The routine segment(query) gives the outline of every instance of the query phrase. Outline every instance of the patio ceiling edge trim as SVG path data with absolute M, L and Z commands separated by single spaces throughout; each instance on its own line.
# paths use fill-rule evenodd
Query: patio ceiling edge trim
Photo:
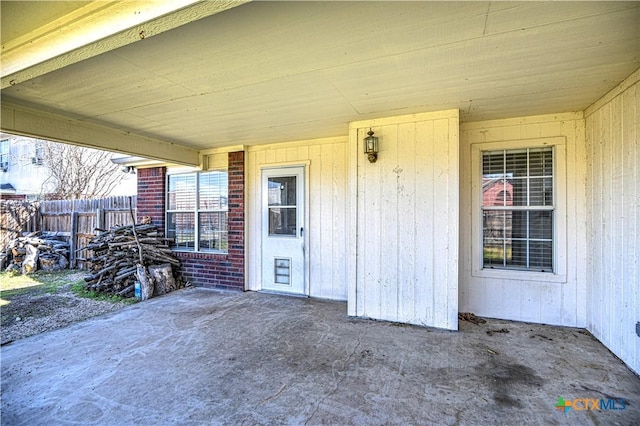
M 98 27 L 101 21 L 110 19 L 108 14 L 85 17 L 81 24 L 70 28 L 63 27 L 44 35 L 34 34 L 31 41 L 19 40 L 22 47 L 11 52 L 3 52 L 3 69 L 1 81 L 1 89 L 21 83 L 45 74 L 116 49 L 135 42 L 140 42 L 147 38 L 154 36 L 186 24 L 247 3 L 252 0 L 209 0 L 198 2 L 131 27 L 125 30 L 114 33 L 100 39 L 86 43 L 87 33 L 92 31 L 92 27 Z M 120 7 L 137 7 L 135 3 L 123 2 Z M 4 75 L 4 69 L 9 69 L 8 74 Z
M 198 151 L 183 145 L 158 139 L 142 136 L 100 125 L 86 122 L 56 114 L 9 103 L 2 101 L 0 129 L 7 133 L 105 150 L 183 165 L 192 166 L 199 166 L 200 160 Z

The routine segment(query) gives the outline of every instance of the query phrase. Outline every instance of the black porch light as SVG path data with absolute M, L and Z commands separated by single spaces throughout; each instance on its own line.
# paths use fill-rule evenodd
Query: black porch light
M 367 156 L 370 163 L 374 163 L 377 159 L 378 147 L 378 137 L 373 136 L 374 134 L 373 130 L 369 130 L 367 134 L 369 135 L 363 139 L 364 145 L 364 152 Z

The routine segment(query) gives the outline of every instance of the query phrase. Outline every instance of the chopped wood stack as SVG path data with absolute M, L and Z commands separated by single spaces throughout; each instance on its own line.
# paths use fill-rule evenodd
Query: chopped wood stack
M 38 231 L 16 238 L 8 243 L 3 256 L 3 264 L 8 263 L 6 271 L 19 271 L 23 274 L 28 274 L 37 270 L 52 271 L 64 269 L 68 268 L 69 245 L 66 241 L 66 237 L 53 233 L 45 233 Z
M 89 243 L 85 248 L 92 251 L 93 255 L 86 260 L 89 262 L 91 274 L 85 278 L 89 290 L 119 295 L 125 297 L 134 297 L 137 267 L 141 258 L 145 267 L 151 269 L 164 268 L 166 272 L 163 276 L 172 278 L 155 286 L 154 295 L 163 294 L 181 287 L 181 283 L 177 282 L 174 278 L 181 262 L 174 257 L 171 249 L 166 245 L 166 241 L 155 225 L 147 224 L 137 224 L 134 231 L 132 226 L 121 226 L 112 228 L 107 231 L 98 230 L 99 232 Z M 140 258 L 139 246 L 143 254 Z

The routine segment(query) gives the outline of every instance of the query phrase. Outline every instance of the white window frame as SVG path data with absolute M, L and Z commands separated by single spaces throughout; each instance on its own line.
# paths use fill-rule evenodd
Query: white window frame
M 471 144 L 472 177 L 472 276 L 483 278 L 563 283 L 567 281 L 567 231 L 566 204 L 567 196 L 566 189 L 567 185 L 566 166 L 566 141 L 564 137 L 543 138 Z M 482 153 L 486 151 L 507 150 L 532 148 L 553 147 L 553 203 L 554 207 L 553 224 L 553 272 L 542 272 L 526 270 L 483 268 L 483 240 L 482 177 Z
M 229 190 L 228 185 L 229 174 L 227 168 L 214 169 L 201 171 L 179 171 L 171 173 L 167 173 L 166 178 L 166 183 L 165 200 L 166 205 L 165 214 L 165 235 L 168 235 L 169 217 L 170 213 L 194 213 L 194 249 L 182 247 L 171 247 L 172 251 L 193 253 L 195 252 L 215 254 L 228 254 L 229 240 L 229 224 L 228 220 L 229 208 L 229 200 L 227 200 L 227 250 L 207 249 L 201 249 L 199 236 L 200 226 L 200 213 L 215 212 L 223 212 L 226 210 L 199 209 L 200 193 L 199 194 L 200 175 L 204 173 L 217 172 L 222 172 L 227 173 L 227 195 Z M 195 175 L 195 205 L 193 210 L 179 210 L 169 209 L 169 181 L 170 177 L 179 176 L 182 175 Z
M 38 140 L 35 142 L 34 149 L 34 155 L 32 158 L 32 164 L 38 166 L 39 166 L 43 165 L 44 151 L 44 146 L 42 141 Z

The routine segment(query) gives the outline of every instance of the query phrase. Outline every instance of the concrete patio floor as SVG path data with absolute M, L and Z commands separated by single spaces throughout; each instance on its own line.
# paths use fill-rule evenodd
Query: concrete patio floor
M 584 330 L 492 320 L 480 325 L 461 321 L 459 333 L 347 317 L 345 303 L 254 293 L 238 293 L 189 288 L 61 329 L 2 346 L 2 425 L 87 424 L 108 425 L 227 424 L 367 424 L 437 425 L 472 424 L 640 424 L 640 379 Z M 624 399 L 625 409 L 558 411 L 554 406 L 559 399 L 615 400 L 617 409 Z

